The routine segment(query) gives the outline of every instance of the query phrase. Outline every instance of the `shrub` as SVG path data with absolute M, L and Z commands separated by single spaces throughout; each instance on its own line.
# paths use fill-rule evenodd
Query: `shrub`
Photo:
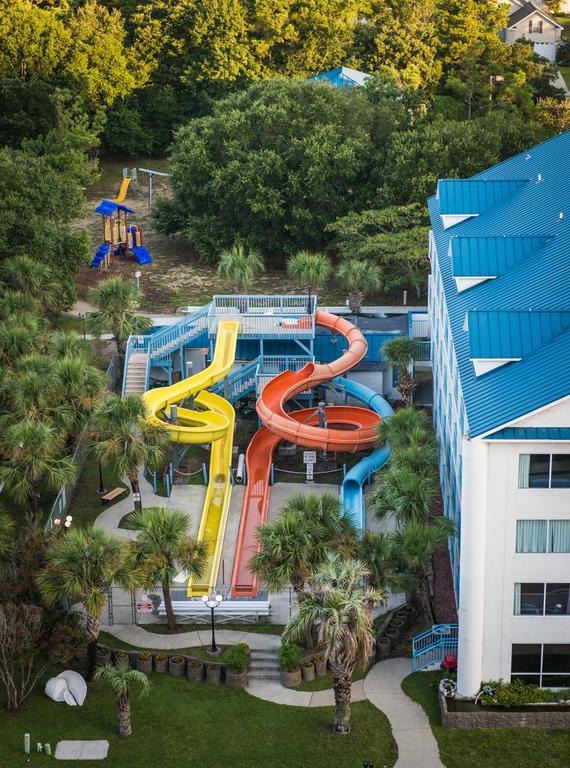
M 115 652 L 115 659 L 117 664 L 123 664 L 128 665 L 129 663 L 129 655 L 126 651 L 122 650 L 119 650 Z
M 487 704 L 496 704 L 507 708 L 551 700 L 552 696 L 550 692 L 533 685 L 525 683 L 520 678 L 505 684 L 502 680 L 483 683 L 482 686 L 488 686 L 492 689 L 493 693 L 481 695 L 481 700 Z
M 194 658 L 189 658 L 187 663 L 190 668 L 198 668 L 202 667 L 203 663 L 201 660 Z
M 236 647 L 241 648 L 249 655 L 250 649 L 249 645 L 246 643 L 240 643 L 236 644 Z
M 183 661 L 183 657 L 179 655 L 175 655 L 170 657 L 170 661 L 177 664 L 182 662 Z
M 300 649 L 294 643 L 282 643 L 277 652 L 281 667 L 284 671 L 292 672 L 298 669 L 300 665 L 301 655 Z
M 155 659 L 158 661 L 164 661 L 167 657 L 168 656 L 164 653 L 159 653 L 155 654 Z
M 225 650 L 221 658 L 231 672 L 240 673 L 244 671 L 247 665 L 248 659 L 248 655 L 245 649 L 242 647 L 235 645 Z
M 151 654 L 149 652 L 145 651 L 139 651 L 138 656 L 138 658 L 142 661 L 147 661 L 151 658 Z
M 313 663 L 318 664 L 324 662 L 324 657 L 321 655 L 317 655 L 312 658 Z

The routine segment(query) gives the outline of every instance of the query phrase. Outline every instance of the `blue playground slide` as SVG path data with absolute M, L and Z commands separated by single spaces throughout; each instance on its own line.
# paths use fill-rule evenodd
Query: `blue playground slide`
M 352 518 L 354 523 L 360 531 L 364 530 L 365 522 L 365 512 L 363 486 L 367 479 L 376 471 L 386 464 L 391 454 L 391 447 L 387 445 L 376 449 L 350 469 L 343 481 L 341 492 L 341 496 L 344 509 Z M 384 420 L 388 419 L 393 413 L 393 409 L 383 397 L 366 386 L 354 381 L 342 378 L 335 378 L 332 383 L 344 389 L 347 395 L 356 399 L 375 412 Z
M 138 262 L 142 265 L 151 264 L 152 262 L 152 257 L 144 247 L 140 246 L 136 246 L 129 249 L 135 256 Z

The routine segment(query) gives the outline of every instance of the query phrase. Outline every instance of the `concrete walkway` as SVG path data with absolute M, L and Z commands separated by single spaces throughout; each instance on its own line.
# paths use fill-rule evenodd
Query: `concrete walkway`
M 258 680 L 250 683 L 245 690 L 251 695 L 269 702 L 299 707 L 311 707 L 334 706 L 334 693 L 333 688 L 314 692 L 296 690 L 283 687 L 278 681 L 270 680 Z M 353 683 L 351 689 L 351 701 L 362 701 L 367 699 L 364 689 L 364 681 L 360 680 Z
M 187 647 L 206 646 L 210 645 L 211 632 L 209 627 L 196 631 L 172 634 L 158 634 L 147 631 L 137 625 L 115 625 L 111 626 L 101 626 L 102 630 L 125 642 L 138 648 L 146 648 L 170 650 L 174 650 Z M 231 645 L 246 641 L 252 650 L 277 650 L 280 644 L 280 635 L 246 632 L 222 629 L 216 629 L 216 641 L 222 645 Z
M 423 708 L 411 700 L 403 691 L 401 687 L 402 680 L 411 673 L 411 660 L 404 658 L 394 658 L 376 664 L 368 674 L 364 681 L 364 692 L 368 700 L 385 714 L 389 721 L 398 749 L 398 759 L 394 768 L 444 768 L 439 756 L 438 746 Z

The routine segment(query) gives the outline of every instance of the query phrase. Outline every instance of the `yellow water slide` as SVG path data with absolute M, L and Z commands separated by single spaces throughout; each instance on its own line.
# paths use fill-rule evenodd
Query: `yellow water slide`
M 211 450 L 209 480 L 198 535 L 199 540 L 207 540 L 209 547 L 209 562 L 203 578 L 199 583 L 188 582 L 188 597 L 206 595 L 215 584 L 220 562 L 231 491 L 230 472 L 235 416 L 233 406 L 223 398 L 205 390 L 228 375 L 234 363 L 239 325 L 238 321 L 224 321 L 219 324 L 213 361 L 206 369 L 176 384 L 147 391 L 142 397 L 147 407 L 148 420 L 166 427 L 172 442 L 187 444 L 212 444 Z M 177 405 L 177 424 L 168 421 L 171 405 Z M 192 398 L 192 408 L 182 407 L 178 404 Z

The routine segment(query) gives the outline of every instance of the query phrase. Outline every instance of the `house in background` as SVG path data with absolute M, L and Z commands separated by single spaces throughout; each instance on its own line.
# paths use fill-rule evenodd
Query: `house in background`
M 532 42 L 536 53 L 552 62 L 556 60 L 556 51 L 561 39 L 563 28 L 557 21 L 555 17 L 546 10 L 542 0 L 536 0 L 529 2 L 522 0 L 510 0 L 510 11 L 507 26 L 502 32 L 501 36 L 504 41 L 510 44 L 520 40 L 526 40 Z

